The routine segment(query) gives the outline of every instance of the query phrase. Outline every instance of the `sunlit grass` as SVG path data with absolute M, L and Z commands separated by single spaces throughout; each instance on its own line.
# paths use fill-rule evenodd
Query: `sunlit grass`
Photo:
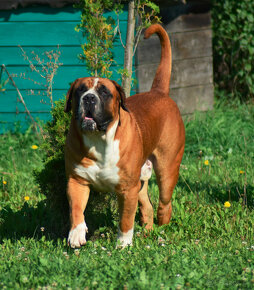
M 44 153 L 40 146 L 40 140 L 29 131 L 24 134 L 8 135 L 0 136 L 0 243 L 0 288 L 36 288 L 40 287 L 57 288 L 118 289 L 183 289 L 188 288 L 207 289 L 252 289 L 254 285 L 254 146 L 253 138 L 254 126 L 254 107 L 240 106 L 236 108 L 219 108 L 209 113 L 198 113 L 185 119 L 186 133 L 186 147 L 179 178 L 173 197 L 173 213 L 170 225 L 159 227 L 155 223 L 154 230 L 148 234 L 138 223 L 138 214 L 136 221 L 133 247 L 122 250 L 115 249 L 117 226 L 117 219 L 114 206 L 109 202 L 103 206 L 108 209 L 102 215 L 91 215 L 92 219 L 87 221 L 89 229 L 94 224 L 102 225 L 91 232 L 87 245 L 81 249 L 75 251 L 67 247 L 65 238 L 52 225 L 55 214 L 47 202 L 34 177 L 33 171 L 43 166 L 42 160 Z M 154 175 L 149 184 L 150 197 L 156 211 L 159 193 Z

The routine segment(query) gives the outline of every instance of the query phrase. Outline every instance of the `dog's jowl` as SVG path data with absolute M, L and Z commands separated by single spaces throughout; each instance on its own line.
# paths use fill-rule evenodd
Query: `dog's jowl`
M 100 191 L 115 192 L 118 200 L 120 219 L 118 237 L 118 245 L 124 247 L 132 244 L 134 221 L 136 210 L 139 202 L 142 223 L 149 231 L 153 225 L 153 209 L 147 194 L 148 183 L 153 167 L 155 172 L 160 191 L 157 215 L 159 226 L 170 222 L 172 208 L 171 203 L 172 193 L 178 179 L 180 165 L 184 151 L 185 133 L 183 122 L 176 104 L 169 96 L 169 89 L 171 70 L 171 47 L 167 32 L 158 24 L 149 27 L 145 32 L 145 39 L 155 33 L 159 36 L 161 44 L 161 59 L 150 91 L 145 93 L 137 94 L 126 99 L 123 89 L 114 81 L 107 79 L 90 77 L 76 79 L 67 93 L 65 112 L 72 111 L 72 118 L 66 142 L 65 155 L 66 174 L 68 179 L 67 192 L 70 208 L 71 228 L 69 234 L 68 241 L 71 247 L 80 247 L 86 243 L 87 226 L 85 222 L 84 213 L 90 193 L 90 186 Z

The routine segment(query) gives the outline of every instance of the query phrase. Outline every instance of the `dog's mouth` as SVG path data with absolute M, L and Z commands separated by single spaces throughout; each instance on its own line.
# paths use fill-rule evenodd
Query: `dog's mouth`
M 84 116 L 83 118 L 85 121 L 90 120 L 94 121 L 94 119 L 91 112 L 89 110 Z
M 90 111 L 86 111 L 88 112 L 82 114 L 81 123 L 81 129 L 84 131 L 93 131 L 97 130 L 97 124 L 91 112 Z
M 88 109 L 87 110 L 79 111 L 76 118 L 79 124 L 80 128 L 83 132 L 90 131 L 106 131 L 108 126 L 112 120 L 112 119 L 113 118 L 108 116 L 106 119 L 104 115 L 104 117 L 99 114 L 96 114 L 92 111 Z

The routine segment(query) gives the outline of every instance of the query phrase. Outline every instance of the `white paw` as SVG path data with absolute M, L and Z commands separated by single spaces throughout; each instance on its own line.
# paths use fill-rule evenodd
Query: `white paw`
M 117 239 L 117 248 L 125 248 L 127 246 L 132 246 L 132 241 L 134 229 L 133 228 L 126 233 L 121 232 L 121 231 L 119 228 Z
M 141 180 L 145 181 L 150 179 L 151 178 L 153 166 L 151 161 L 148 158 L 144 164 L 141 169 L 141 173 L 140 180 Z
M 86 234 L 88 231 L 88 229 L 85 222 L 84 222 L 80 224 L 75 228 L 70 231 L 68 237 L 68 244 L 73 248 L 80 248 L 81 246 L 86 244 Z

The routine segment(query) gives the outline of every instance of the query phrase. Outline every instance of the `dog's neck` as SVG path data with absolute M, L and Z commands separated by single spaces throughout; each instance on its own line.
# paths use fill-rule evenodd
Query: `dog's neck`
M 107 130 L 106 132 L 102 132 L 98 131 L 90 132 L 83 133 L 82 136 L 84 146 L 88 149 L 89 152 L 93 154 L 95 158 L 99 161 L 103 161 L 106 157 L 107 156 L 111 155 L 114 150 L 114 143 L 117 128 L 118 128 L 119 119 L 118 119 L 114 121 L 114 122 Z

